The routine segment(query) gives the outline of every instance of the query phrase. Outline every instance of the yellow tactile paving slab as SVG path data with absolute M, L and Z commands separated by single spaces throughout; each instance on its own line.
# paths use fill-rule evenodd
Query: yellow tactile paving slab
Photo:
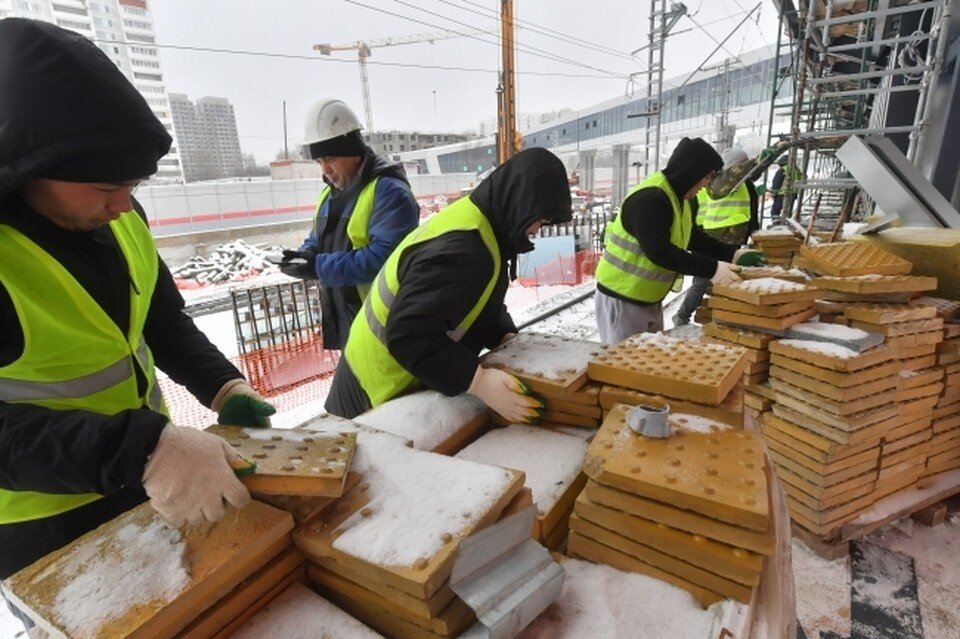
M 884 345 L 878 346 L 859 353 L 845 347 L 827 343 L 808 340 L 775 340 L 768 345 L 771 354 L 779 355 L 817 366 L 841 372 L 853 372 L 890 361 L 894 357 L 890 348 Z
M 656 549 L 666 554 L 742 584 L 750 586 L 758 585 L 764 556 L 743 549 L 711 540 L 707 538 L 625 513 L 592 501 L 584 494 L 580 494 L 573 510 L 579 518 L 612 530 L 637 542 Z
M 617 386 L 604 385 L 600 393 L 600 399 L 602 408 L 607 410 L 611 409 L 618 403 L 636 406 L 643 404 L 661 407 L 666 405 L 670 406 L 672 412 L 676 414 L 688 414 L 716 421 L 738 428 L 743 426 L 743 408 L 744 394 L 742 384 L 736 384 L 728 394 L 721 404 L 715 406 L 693 402 L 646 393 Z
M 659 334 L 642 333 L 617 344 L 590 361 L 588 371 L 591 379 L 644 392 L 713 405 L 719 405 L 737 383 L 745 368 L 744 349 L 734 346 L 724 346 L 692 340 L 678 339 Z
M 718 425 L 683 425 L 672 415 L 670 421 L 675 435 L 665 439 L 652 439 L 636 434 L 626 423 L 627 405 L 617 405 L 608 415 L 589 448 L 584 463 L 584 473 L 599 483 L 687 509 L 754 530 L 765 531 L 770 523 L 767 482 L 764 472 L 763 444 L 759 434 Z
M 883 433 L 895 425 L 898 420 L 898 412 L 895 407 L 891 411 L 885 408 L 854 416 L 852 420 L 842 420 L 824 411 L 820 411 L 801 402 L 797 402 L 788 396 L 782 396 L 777 399 L 772 407 L 774 414 L 783 419 L 833 441 L 840 445 L 852 445 L 878 442 Z
M 912 420 L 901 423 L 884 435 L 885 441 L 893 442 L 912 435 L 915 433 L 928 429 L 932 432 L 932 424 L 933 420 L 932 415 L 928 413 Z
M 911 305 L 919 307 L 932 307 L 935 309 L 937 316 L 947 319 L 955 319 L 960 317 L 960 300 L 954 300 L 929 296 L 921 296 L 910 301 Z
M 724 323 L 743 327 L 760 329 L 781 332 L 792 326 L 803 322 L 815 316 L 816 312 L 811 304 L 806 310 L 782 317 L 768 317 L 725 311 L 717 309 L 713 312 L 713 320 L 720 323 Z
M 304 555 L 293 547 L 289 547 L 273 558 L 257 572 L 245 579 L 231 591 L 189 624 L 186 628 L 177 634 L 177 639 L 206 639 L 215 635 L 257 604 L 262 598 L 282 584 L 287 584 L 291 581 L 305 581 Z
M 872 332 L 876 332 L 891 337 L 936 331 L 941 338 L 936 341 L 942 341 L 943 318 L 930 318 L 883 323 L 877 323 L 855 319 L 851 319 L 850 324 L 851 326 Z
M 825 488 L 833 487 L 846 481 L 877 469 L 877 461 L 861 455 L 860 460 L 852 465 L 838 468 L 827 474 L 826 470 L 838 467 L 815 464 L 797 453 L 790 456 L 780 453 L 781 449 L 790 451 L 772 441 L 769 444 L 771 458 L 778 467 L 785 468 L 802 477 L 813 485 Z M 802 459 L 803 463 L 796 460 Z M 857 456 L 851 459 L 857 460 Z
M 876 303 L 872 304 L 855 304 L 845 305 L 841 312 L 849 319 L 878 324 L 885 324 L 937 318 L 937 309 L 932 306 L 925 306 L 910 304 Z
M 523 381 L 534 391 L 549 397 L 566 398 L 583 386 L 587 379 L 587 363 L 602 353 L 605 347 L 597 343 L 536 333 L 520 333 L 509 341 L 496 347 L 481 358 L 482 364 L 512 373 Z
M 815 245 L 806 244 L 801 247 L 800 256 L 813 264 L 820 273 L 836 276 L 848 276 L 872 274 L 895 275 L 904 275 L 910 272 L 912 265 L 909 261 L 869 243 L 861 242 L 838 242 Z
M 780 477 L 787 495 L 795 501 L 813 511 L 827 510 L 873 494 L 875 487 L 875 479 L 860 486 L 856 486 L 841 493 L 833 493 L 821 499 L 812 496 Z M 778 477 L 780 470 L 778 468 Z
M 944 381 L 945 372 L 943 367 L 938 366 L 916 371 L 901 372 L 898 378 L 897 390 L 906 390 L 925 386 Z
M 659 579 L 691 593 L 704 608 L 724 599 L 725 597 L 715 593 L 653 566 L 633 556 L 629 555 L 575 531 L 571 531 L 568 543 L 568 554 L 575 557 L 579 557 L 596 563 L 608 565 L 623 571 L 644 574 Z
M 305 523 L 311 519 L 340 497 L 310 497 L 283 495 L 270 495 L 253 491 L 253 497 L 279 509 L 290 513 L 298 526 Z M 361 481 L 361 474 L 350 471 L 347 476 L 344 487 L 344 493 L 356 486 Z
M 797 444 L 796 440 L 792 440 L 774 430 L 765 429 L 763 431 L 768 448 L 780 455 L 827 478 L 834 474 L 862 464 L 871 464 L 875 468 L 879 455 L 879 447 L 875 446 L 865 450 L 841 457 L 832 458 L 825 460 L 819 456 L 813 456 L 805 454 L 809 449 Z M 836 482 L 825 482 L 820 483 L 826 486 Z M 805 475 L 798 470 L 794 469 L 798 474 Z
M 806 527 L 811 524 L 817 529 L 813 532 L 821 532 L 826 531 L 854 518 L 876 501 L 877 497 L 876 487 L 871 493 L 831 508 L 825 509 L 812 509 L 787 494 L 788 507 L 792 517 Z
M 442 636 L 379 607 L 352 597 L 345 596 L 334 590 L 318 587 L 319 594 L 336 606 L 364 624 L 386 636 L 395 639 L 438 639 Z
M 753 531 L 733 524 L 729 524 L 697 513 L 599 484 L 593 481 L 588 481 L 584 493 L 594 502 L 645 519 L 653 521 L 727 544 L 761 554 L 768 555 L 773 552 L 772 531 Z
M 677 559 L 661 551 L 622 534 L 623 531 L 614 531 L 582 518 L 575 513 L 570 517 L 570 526 L 572 533 L 584 536 L 627 555 L 638 559 L 644 563 L 688 582 L 724 596 L 744 602 L 748 602 L 752 593 L 752 587 L 743 585 L 682 560 Z
M 810 400 L 815 396 L 808 394 L 802 397 L 792 394 L 773 384 L 775 392 L 777 405 L 799 412 L 813 420 L 845 433 L 851 436 L 851 440 L 842 443 L 858 443 L 863 440 L 854 441 L 852 436 L 858 432 L 877 423 L 882 423 L 887 420 L 898 418 L 899 414 L 898 406 L 893 402 L 889 400 L 877 406 L 873 406 L 858 412 L 847 412 L 840 414 L 834 411 L 840 410 L 844 411 L 849 410 L 845 406 L 835 405 L 828 406 L 821 400 Z
M 876 482 L 878 471 L 877 465 L 860 475 L 850 478 L 845 481 L 828 486 L 824 486 L 810 481 L 805 477 L 786 467 L 775 464 L 777 477 L 786 485 L 793 488 L 795 493 L 803 493 L 803 497 L 796 497 L 812 508 L 831 507 L 848 502 L 855 498 L 868 494 L 873 490 Z
M 761 246 L 768 245 L 786 245 L 799 247 L 802 243 L 801 238 L 797 237 L 791 229 L 784 226 L 765 229 L 759 229 L 750 234 L 753 242 Z
M 872 274 L 848 277 L 841 277 L 827 276 L 810 279 L 809 285 L 823 290 L 862 295 L 873 295 L 897 293 L 921 293 L 935 290 L 937 286 L 937 279 L 932 277 L 901 275 L 883 275 Z M 847 299 L 858 300 L 854 297 Z
M 739 274 L 742 279 L 750 279 L 771 278 L 784 280 L 799 283 L 804 283 L 809 279 L 803 272 L 796 269 L 787 270 L 780 267 L 741 267 Z
M 897 389 L 895 395 L 896 401 L 904 403 L 931 397 L 938 397 L 943 389 L 943 382 L 938 381 L 927 385 L 910 388 Z
M 778 338 L 775 335 L 742 329 L 734 327 L 724 326 L 714 323 L 705 323 L 702 328 L 702 335 L 753 349 L 766 349 L 768 343 Z
M 241 475 L 240 479 L 251 491 L 276 495 L 326 496 L 338 497 L 342 494 L 356 445 L 355 433 L 326 434 L 290 429 L 261 429 L 222 425 L 215 425 L 207 428 L 208 432 L 222 437 L 246 459 L 256 463 L 256 470 L 251 474 Z
M 778 402 L 784 394 L 836 416 L 844 417 L 891 405 L 895 407 L 895 392 L 880 392 L 855 399 L 839 400 L 830 399 L 808 391 L 777 378 L 770 378 L 770 383 L 777 395 Z
M 775 304 L 762 306 L 736 300 L 717 295 L 713 295 L 706 300 L 708 308 L 742 314 L 773 318 L 780 318 L 809 310 L 811 306 L 810 301 L 803 301 L 791 303 Z
M 771 412 L 762 415 L 761 432 L 767 437 L 772 437 L 809 457 L 821 462 L 826 463 L 865 451 L 872 450 L 875 457 L 879 456 L 879 440 L 852 445 L 840 444 L 814 432 L 779 417 Z
M 166 525 L 147 503 L 136 507 L 28 566 L 3 582 L 5 595 L 49 633 L 59 637 L 121 637 L 151 639 L 172 636 L 290 544 L 291 515 L 255 501 L 239 511 L 232 511 L 218 524 L 189 527 L 185 532 Z
M 806 301 L 811 308 L 819 293 L 816 288 L 798 283 L 771 278 L 762 278 L 751 280 L 744 280 L 728 285 L 712 285 L 712 294 L 759 306 L 764 306 L 776 304 L 789 304 Z
M 579 415 L 598 419 L 602 417 L 602 408 L 599 402 L 599 386 L 598 384 L 597 403 L 591 404 L 553 398 L 544 398 L 543 404 L 548 411 L 573 415 Z
M 807 376 L 777 365 L 771 365 L 770 370 L 770 377 L 790 384 L 803 390 L 837 401 L 852 401 L 878 393 L 894 390 L 898 387 L 899 376 L 894 373 L 871 381 L 855 385 L 845 386 L 837 386 L 814 377 Z
M 381 609 L 408 622 L 441 636 L 454 637 L 466 630 L 476 619 L 474 611 L 460 599 L 455 596 L 439 614 L 432 616 L 424 616 L 415 613 L 408 608 L 395 602 L 393 598 L 385 596 L 369 589 L 367 584 L 362 585 L 317 566 L 312 566 L 308 569 L 310 580 L 327 592 L 333 591 L 343 597 L 362 602 Z
M 394 518 L 390 511 L 392 501 L 378 498 L 379 506 L 371 507 L 370 490 L 384 490 L 383 486 L 373 489 L 364 482 L 344 495 L 338 502 L 323 513 L 323 517 L 298 528 L 294 535 L 294 541 L 311 559 L 328 558 L 342 564 L 359 576 L 362 581 L 375 580 L 423 599 L 431 597 L 447 580 L 452 570 L 459 539 L 484 526 L 497 520 L 502 511 L 523 486 L 523 473 L 497 468 L 497 488 L 491 494 L 484 493 L 484 509 L 477 512 L 463 511 L 462 522 L 456 529 L 423 531 L 427 535 L 436 535 L 432 540 L 436 551 L 409 561 L 397 559 L 391 564 L 379 564 L 345 551 L 336 542 L 341 536 L 353 532 L 353 543 L 368 534 L 367 530 L 385 528 Z M 478 464 L 398 447 L 395 453 L 407 456 L 406 463 L 416 464 L 418 456 L 431 455 L 423 461 L 438 465 L 444 459 L 443 468 L 451 485 L 462 485 Z M 452 502 L 432 505 L 447 512 L 459 507 Z M 426 486 L 407 486 L 406 491 L 427 490 Z M 482 490 L 479 485 L 472 490 Z

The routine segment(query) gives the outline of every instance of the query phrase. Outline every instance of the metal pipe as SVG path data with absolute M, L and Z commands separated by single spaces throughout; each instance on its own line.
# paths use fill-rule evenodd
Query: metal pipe
M 930 85 L 943 63 L 947 41 L 946 32 L 951 15 L 951 4 L 947 1 L 942 8 L 941 13 L 936 30 L 938 39 L 935 53 L 931 56 L 931 48 L 928 44 L 927 53 L 927 71 L 922 78 L 917 107 L 915 114 L 915 121 L 918 125 L 917 130 L 910 134 L 908 147 L 906 155 L 907 160 L 913 163 L 917 154 L 917 149 L 922 129 L 929 120 L 929 113 L 930 103 L 928 99 Z M 935 22 L 932 18 L 931 25 Z

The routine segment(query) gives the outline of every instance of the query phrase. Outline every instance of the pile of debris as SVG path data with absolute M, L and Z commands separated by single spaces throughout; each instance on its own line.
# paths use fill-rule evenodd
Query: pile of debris
M 190 287 L 192 282 L 201 285 L 214 284 L 245 279 L 266 271 L 276 270 L 278 268 L 267 260 L 268 255 L 279 254 L 282 249 L 278 247 L 269 247 L 262 249 L 252 246 L 240 239 L 217 246 L 209 256 L 205 257 L 197 255 L 181 266 L 171 269 L 172 274 L 180 287 Z

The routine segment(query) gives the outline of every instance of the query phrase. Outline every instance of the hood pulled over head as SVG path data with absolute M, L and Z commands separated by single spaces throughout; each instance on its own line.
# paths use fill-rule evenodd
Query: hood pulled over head
M 45 22 L 18 18 L 0 19 L 0 193 L 0 203 L 29 178 L 36 177 L 83 182 L 120 182 L 144 178 L 156 172 L 158 160 L 169 151 L 171 137 L 137 90 L 97 46 L 82 36 Z
M 521 151 L 499 167 L 476 187 L 469 197 L 483 212 L 490 221 L 505 260 L 512 260 L 517 254 L 528 252 L 534 248 L 525 230 L 541 219 L 553 224 L 572 220 L 571 198 L 568 178 L 563 163 L 557 156 L 543 148 L 536 147 Z
M 712 146 L 701 138 L 683 138 L 676 147 L 663 171 L 678 197 L 682 197 L 694 186 L 713 171 L 719 171 L 723 165 L 723 159 Z

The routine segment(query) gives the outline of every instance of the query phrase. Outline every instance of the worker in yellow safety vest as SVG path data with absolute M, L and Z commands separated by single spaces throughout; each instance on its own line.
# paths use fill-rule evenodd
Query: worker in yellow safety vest
M 358 312 L 373 279 L 397 244 L 418 225 L 419 207 L 410 189 L 403 167 L 373 152 L 364 142 L 359 121 L 351 109 L 341 100 L 323 99 L 313 104 L 307 115 L 305 125 L 305 152 L 319 164 L 325 185 L 318 198 L 313 225 L 308 236 L 297 250 L 285 250 L 280 268 L 286 274 L 308 280 L 320 280 L 321 328 L 324 349 L 341 350 L 345 345 L 351 323 Z
M 0 21 L 0 237 L 0 549 L 0 579 L 6 577 L 148 499 L 159 514 L 174 525 L 223 518 L 227 505 L 242 507 L 250 497 L 231 466 L 240 456 L 225 440 L 197 429 L 173 424 L 158 385 L 157 367 L 188 389 L 224 423 L 267 427 L 273 410 L 184 313 L 184 301 L 158 252 L 142 209 L 131 194 L 140 182 L 155 173 L 172 140 L 145 100 L 103 52 L 88 39 L 46 22 L 8 17 Z
M 697 204 L 696 225 L 702 228 L 706 234 L 721 242 L 739 246 L 747 243 L 752 232 L 759 229 L 758 212 L 758 199 L 755 185 L 749 180 L 745 180 L 726 197 L 715 199 L 711 198 L 707 188 L 702 188 L 697 195 Z M 701 303 L 710 282 L 709 278 L 695 276 L 691 285 L 686 292 L 682 303 L 672 319 L 675 326 L 688 324 L 693 314 Z M 748 154 L 738 147 L 732 147 L 721 154 L 724 172 L 750 160 Z
M 691 201 L 724 164 L 720 156 L 705 140 L 682 138 L 663 171 L 653 173 L 629 192 L 624 200 L 617 218 L 607 225 L 604 251 L 596 270 L 597 291 L 595 297 L 596 316 L 600 340 L 606 344 L 617 343 L 639 332 L 658 332 L 663 329 L 662 301 L 671 290 L 679 290 L 683 275 L 706 277 L 715 283 L 730 283 L 740 280 L 732 261 L 738 258 L 738 246 L 719 243 L 693 224 Z
M 789 155 L 784 155 L 777 160 L 778 168 L 771 182 L 770 192 L 773 197 L 770 215 L 771 219 L 775 220 L 781 216 L 784 196 L 786 193 L 786 172 L 789 162 Z M 798 167 L 794 165 L 791 172 L 792 176 L 792 184 L 803 180 L 803 174 Z
M 538 232 L 541 224 L 569 221 L 572 216 L 570 192 L 563 163 L 556 156 L 542 148 L 532 148 L 518 153 L 488 176 L 471 193 L 438 212 L 402 241 L 375 279 L 361 312 L 355 319 L 326 402 L 327 412 L 350 419 L 395 397 L 426 386 L 451 397 L 468 391 L 510 422 L 531 422 L 537 420 L 543 405 L 525 393 L 523 385 L 511 374 L 478 365 L 481 349 L 495 347 L 518 331 L 504 304 L 509 279 L 516 279 L 516 256 L 534 249 L 530 236 Z

